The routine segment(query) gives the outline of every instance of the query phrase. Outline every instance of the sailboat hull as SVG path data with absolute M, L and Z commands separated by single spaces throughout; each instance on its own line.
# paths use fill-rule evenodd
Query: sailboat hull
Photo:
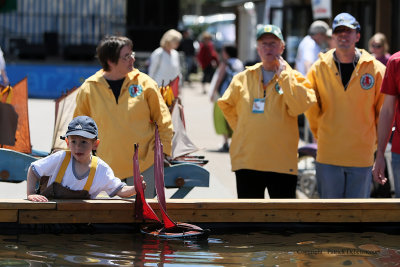
M 177 222 L 175 227 L 169 228 L 164 228 L 162 224 L 156 223 L 144 225 L 140 228 L 142 233 L 156 238 L 167 239 L 204 239 L 208 238 L 210 230 L 206 229 L 203 229 L 195 225 L 190 224 L 186 223 L 181 223 Z

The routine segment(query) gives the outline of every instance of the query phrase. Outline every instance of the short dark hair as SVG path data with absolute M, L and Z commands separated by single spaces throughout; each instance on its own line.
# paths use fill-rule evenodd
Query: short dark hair
M 223 50 L 227 53 L 230 58 L 236 58 L 237 56 L 237 48 L 235 46 L 229 45 L 227 45 L 223 47 Z
M 110 67 L 108 63 L 108 60 L 114 63 L 118 63 L 119 58 L 121 49 L 126 46 L 130 47 L 132 50 L 133 44 L 132 42 L 129 38 L 121 36 L 106 36 L 105 38 L 101 40 L 96 50 L 98 59 L 104 71 L 109 71 Z

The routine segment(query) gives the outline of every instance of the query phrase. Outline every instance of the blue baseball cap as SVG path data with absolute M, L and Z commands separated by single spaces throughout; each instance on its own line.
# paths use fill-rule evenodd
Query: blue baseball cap
M 360 25 L 356 19 L 351 15 L 348 13 L 339 13 L 334 19 L 332 25 L 332 29 L 334 33 L 335 31 L 335 29 L 340 26 L 344 26 L 349 28 L 357 30 L 358 33 L 360 30 Z
M 68 129 L 65 135 L 62 139 L 65 139 L 65 137 L 73 135 L 81 136 L 87 138 L 92 139 L 97 138 L 98 134 L 98 129 L 96 124 L 93 119 L 87 116 L 78 116 L 73 119 L 68 125 Z

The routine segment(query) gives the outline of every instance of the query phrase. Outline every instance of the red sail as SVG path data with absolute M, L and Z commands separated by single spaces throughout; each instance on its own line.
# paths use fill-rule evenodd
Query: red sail
M 157 221 L 161 223 L 160 219 L 157 216 L 153 210 L 146 201 L 143 188 L 142 181 L 140 174 L 138 158 L 138 146 L 139 145 L 135 144 L 135 148 L 133 160 L 133 169 L 134 185 L 136 190 L 135 213 L 135 217 L 138 219 L 144 219 L 153 220 Z
M 168 229 L 174 227 L 176 227 L 176 223 L 170 219 L 166 212 L 165 188 L 164 179 L 164 165 L 163 167 L 164 161 L 163 150 L 158 131 L 158 127 L 156 123 L 155 127 L 155 131 L 154 166 L 154 174 L 155 184 L 157 195 L 158 201 L 160 205 L 160 208 L 165 228 Z

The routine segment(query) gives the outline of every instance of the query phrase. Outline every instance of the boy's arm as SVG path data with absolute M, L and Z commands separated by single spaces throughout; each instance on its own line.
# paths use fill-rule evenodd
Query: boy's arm
M 49 200 L 44 196 L 36 194 L 36 184 L 40 181 L 40 177 L 36 177 L 38 176 L 32 171 L 31 166 L 30 166 L 28 170 L 27 177 L 27 199 L 31 201 L 38 202 L 46 202 Z
M 117 193 L 118 196 L 123 198 L 130 197 L 136 194 L 136 191 L 134 186 L 130 186 L 126 185 Z M 144 191 L 146 188 L 146 183 L 147 182 L 143 181 L 143 176 L 141 176 L 143 189 Z
M 117 194 L 119 197 L 125 198 L 130 197 L 136 194 L 136 191 L 134 186 L 127 186 L 127 185 L 122 188 L 121 189 Z

